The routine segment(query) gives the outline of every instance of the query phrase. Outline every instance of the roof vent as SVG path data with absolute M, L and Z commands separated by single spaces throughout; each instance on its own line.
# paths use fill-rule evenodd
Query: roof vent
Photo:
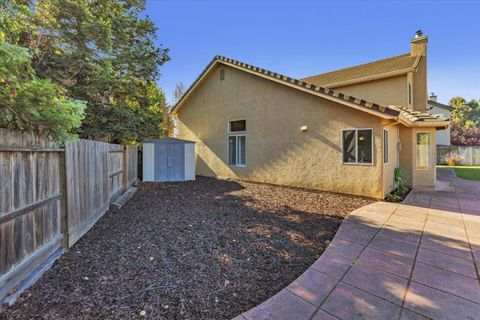
M 422 30 L 417 30 L 415 33 L 415 38 L 419 38 L 423 36 L 423 34 Z

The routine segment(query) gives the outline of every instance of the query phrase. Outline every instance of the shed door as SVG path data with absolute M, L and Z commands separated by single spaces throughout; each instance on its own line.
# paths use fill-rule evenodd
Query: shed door
M 163 182 L 165 181 L 169 181 L 168 164 L 168 154 L 169 144 L 163 143 L 159 143 L 155 144 L 155 170 L 154 168 L 155 175 L 155 181 L 159 181 Z
M 184 144 L 174 143 L 169 145 L 169 157 L 168 161 L 169 169 L 169 181 L 184 181 Z

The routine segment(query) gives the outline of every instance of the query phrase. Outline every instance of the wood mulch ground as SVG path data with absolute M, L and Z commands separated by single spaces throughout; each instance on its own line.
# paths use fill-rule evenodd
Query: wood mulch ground
M 228 319 L 259 304 L 286 286 L 307 269 L 321 254 L 334 235 L 345 215 L 355 209 L 373 202 L 367 198 L 268 185 L 198 177 L 196 182 L 161 184 L 147 183 L 140 185 L 138 193 L 119 213 L 109 212 L 76 244 L 55 263 L 32 288 L 26 292 L 14 306 L 4 310 L 4 318 L 67 319 L 111 319 L 128 318 L 167 319 Z

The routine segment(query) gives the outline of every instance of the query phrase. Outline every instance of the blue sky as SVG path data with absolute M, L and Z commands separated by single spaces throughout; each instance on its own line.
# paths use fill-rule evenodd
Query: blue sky
M 185 1 L 147 0 L 146 13 L 158 27 L 158 43 L 170 49 L 171 60 L 161 67 L 162 76 L 158 82 L 170 102 L 176 83 L 183 82 L 187 88 L 216 54 L 222 55 L 296 78 L 307 76 L 409 52 L 409 41 L 417 29 L 421 29 L 429 37 L 428 50 L 428 90 L 436 93 L 440 102 L 447 102 L 452 96 L 461 96 L 467 99 L 480 98 L 480 25 L 479 21 L 480 1 L 338 1 L 332 2 L 318 1 Z

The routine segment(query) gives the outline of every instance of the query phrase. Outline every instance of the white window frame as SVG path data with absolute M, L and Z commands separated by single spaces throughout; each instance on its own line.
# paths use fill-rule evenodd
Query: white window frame
M 415 169 L 421 171 L 427 171 L 432 169 L 432 132 L 428 131 L 416 131 L 414 136 L 415 156 Z M 429 136 L 429 159 L 428 168 L 419 168 L 417 165 L 417 137 L 419 133 L 427 133 Z
M 385 165 L 389 163 L 389 152 L 390 148 L 389 143 L 389 138 L 390 136 L 389 129 L 385 128 L 383 130 L 383 162 Z M 385 161 L 385 151 L 387 151 L 387 161 Z M 385 142 L 385 139 L 385 131 L 387 134 L 387 138 Z M 386 145 L 386 150 L 385 148 Z
M 374 142 L 374 133 L 373 128 L 350 128 L 348 129 L 341 129 L 341 163 L 344 165 L 352 165 L 369 166 L 373 166 L 375 161 Z M 358 144 L 357 140 L 358 132 L 362 130 L 370 130 L 372 133 L 371 145 L 372 153 L 372 162 L 370 163 L 359 163 L 358 160 Z M 355 148 L 356 162 L 344 162 L 343 157 L 343 135 L 344 131 L 355 131 Z
M 409 80 L 407 87 L 407 93 L 408 105 L 411 106 L 413 105 L 413 87 L 411 82 Z
M 236 119 L 227 121 L 227 130 L 228 134 L 236 135 L 237 134 L 246 134 L 246 130 L 242 131 L 231 131 L 230 124 L 232 122 L 241 121 L 245 121 L 245 129 L 246 127 L 246 119 L 242 118 L 244 119 Z
M 247 153 L 246 147 L 247 145 L 247 139 L 246 130 L 242 131 L 233 131 L 233 133 L 230 129 L 230 124 L 231 122 L 240 121 L 245 121 L 245 129 L 246 127 L 246 119 L 234 119 L 236 120 L 231 120 L 227 121 L 227 133 L 228 131 L 227 140 L 227 162 L 228 166 L 233 167 L 238 167 L 242 168 L 246 167 Z M 230 164 L 230 146 L 229 141 L 230 137 L 235 137 L 236 150 L 236 155 L 235 164 Z M 244 137 L 245 139 L 245 163 L 243 164 L 239 164 L 240 154 L 240 148 L 239 137 Z

